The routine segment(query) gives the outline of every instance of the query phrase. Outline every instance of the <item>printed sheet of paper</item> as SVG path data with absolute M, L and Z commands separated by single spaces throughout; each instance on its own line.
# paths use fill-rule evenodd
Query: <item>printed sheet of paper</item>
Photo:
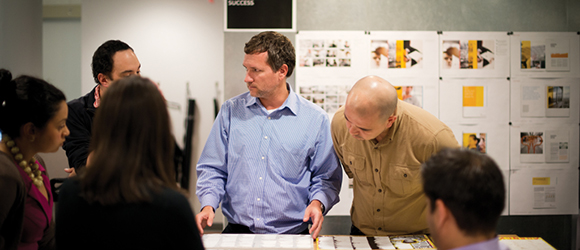
M 439 63 L 440 67 L 440 75 L 445 79 L 448 77 L 458 77 L 481 78 L 497 77 L 502 78 L 509 76 L 509 54 L 510 56 L 509 36 L 504 32 L 448 32 L 444 31 L 439 37 L 440 41 L 440 59 Z
M 510 178 L 510 215 L 549 214 L 578 214 L 578 168 L 564 165 L 559 165 L 560 168 L 552 168 L 548 169 L 547 164 L 542 167 L 540 166 L 515 169 L 511 171 Z
M 576 124 L 580 122 L 580 78 L 522 78 L 521 77 L 511 79 L 510 116 L 510 121 L 516 124 L 536 123 L 557 124 Z
M 397 91 L 398 98 L 403 101 L 422 108 L 437 117 L 439 117 L 439 80 L 435 77 L 430 78 L 420 77 L 412 78 L 408 77 L 386 77 L 384 78 L 393 85 Z
M 518 249 L 524 249 L 545 250 L 555 250 L 555 248 L 541 238 L 539 237 L 499 237 L 500 242 L 511 249 L 515 250 Z
M 569 131 L 564 129 L 559 130 L 547 130 L 545 138 L 546 143 L 546 147 L 547 152 L 545 155 L 546 162 L 550 163 L 569 162 L 569 141 L 570 143 Z
M 349 249 L 369 249 L 367 250 L 376 249 L 396 249 L 388 236 L 377 236 L 373 237 L 355 236 L 318 236 L 318 249 L 322 250 Z
M 440 91 L 441 95 L 440 110 L 440 119 L 446 123 L 474 124 L 497 123 L 505 125 L 509 124 L 509 113 L 506 109 L 509 105 L 509 81 L 506 79 L 458 79 L 448 78 L 440 81 Z
M 545 97 L 544 99 L 545 94 L 543 86 L 539 85 L 521 85 L 521 117 L 545 117 Z
M 296 69 L 296 84 L 300 83 L 302 77 L 320 77 L 318 78 L 342 76 L 341 77 L 361 76 L 365 75 L 368 68 L 367 59 L 369 53 L 365 53 L 368 45 L 368 36 L 362 31 L 300 31 L 296 36 L 296 43 L 295 43 L 297 62 Z
M 204 234 L 202 240 L 205 248 L 213 250 L 240 249 L 246 249 L 250 248 L 257 249 L 292 249 L 309 250 L 313 249 L 314 244 L 310 235 L 298 235 L 276 234 Z
M 570 52 L 570 39 L 547 39 L 546 42 L 546 71 L 570 71 L 570 58 L 569 60 Z
M 458 140 L 459 145 L 465 148 L 487 154 L 494 159 L 502 170 L 509 170 L 510 160 L 509 162 L 510 156 L 509 144 L 506 140 L 510 135 L 510 130 L 509 125 L 498 123 L 483 123 L 474 125 L 468 124 L 460 124 L 450 123 L 448 125 L 452 130 L 456 139 Z
M 580 72 L 577 70 L 580 66 L 580 39 L 576 32 L 515 32 L 510 36 L 511 58 L 511 77 L 536 77 L 547 78 L 570 77 L 580 77 Z
M 387 75 L 393 77 L 414 77 L 418 75 L 425 77 L 438 77 L 438 36 L 436 32 L 412 31 L 401 32 L 399 31 L 370 31 L 369 38 L 368 60 L 369 62 L 369 74 L 374 75 Z

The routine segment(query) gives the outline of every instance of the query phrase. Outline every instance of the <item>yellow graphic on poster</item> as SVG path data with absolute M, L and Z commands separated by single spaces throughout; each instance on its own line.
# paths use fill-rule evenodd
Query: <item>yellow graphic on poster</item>
M 397 40 L 396 43 L 396 68 L 406 68 L 405 60 L 406 56 L 406 51 L 404 45 L 404 40 Z
M 401 86 L 394 86 L 394 87 L 396 90 L 398 99 L 401 100 L 403 100 L 403 87 Z
M 531 68 L 531 62 L 530 64 L 531 54 L 531 41 L 521 41 L 521 67 L 522 69 L 526 69 Z
M 484 87 L 482 86 L 463 86 L 463 107 L 483 107 L 484 105 Z
M 469 40 L 468 43 L 468 68 L 473 69 L 477 69 L 478 57 L 478 50 L 477 46 L 478 42 L 477 40 Z
M 486 153 L 486 133 L 463 133 L 463 140 L 462 147 L 471 150 L 477 151 L 481 153 Z
M 550 177 L 534 177 L 532 183 L 534 185 L 550 185 Z

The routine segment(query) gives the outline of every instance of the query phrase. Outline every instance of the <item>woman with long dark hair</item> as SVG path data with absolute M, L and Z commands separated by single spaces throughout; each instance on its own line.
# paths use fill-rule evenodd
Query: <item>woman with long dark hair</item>
M 176 184 L 173 157 L 174 143 L 166 103 L 155 84 L 148 79 L 137 76 L 131 76 L 115 82 L 110 86 L 96 113 L 94 123 L 87 169 L 78 177 L 66 181 L 62 186 L 59 197 L 59 208 L 56 215 L 57 221 L 56 237 L 58 249 L 203 249 L 200 237 L 190 205 L 185 195 Z
M 0 69 L 0 130 L 2 134 L 0 149 L 0 249 L 54 249 L 54 222 L 52 218 L 53 199 L 44 161 L 36 154 L 42 152 L 56 152 L 62 145 L 69 131 L 66 125 L 68 110 L 64 94 L 54 86 L 40 79 L 24 75 L 14 79 L 8 70 Z

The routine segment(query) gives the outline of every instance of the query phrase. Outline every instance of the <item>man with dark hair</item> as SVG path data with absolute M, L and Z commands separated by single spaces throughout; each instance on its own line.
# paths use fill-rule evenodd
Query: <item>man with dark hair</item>
M 293 71 L 295 64 L 294 47 L 288 38 L 276 32 L 263 32 L 256 35 L 246 44 L 243 65 L 246 69 L 245 81 L 249 91 L 228 100 L 222 105 L 197 165 L 197 193 L 203 210 L 195 217 L 200 231 L 213 224 L 214 213 L 221 201 L 223 212 L 229 223 L 223 233 L 270 233 L 311 234 L 315 239 L 321 228 L 324 214 L 338 202 L 342 175 L 332 144 L 328 116 L 321 108 L 297 95 L 286 81 Z M 308 229 L 309 219 L 313 226 Z
M 449 249 L 509 249 L 500 243 L 495 231 L 501 213 L 504 208 L 505 200 L 505 187 L 502 174 L 499 168 L 491 158 L 484 154 L 463 149 L 444 149 L 435 155 L 423 164 L 421 174 L 423 182 L 424 192 L 427 198 L 428 208 L 427 219 L 433 240 L 438 249 L 444 250 Z
M 353 201 L 351 211 L 351 235 L 389 235 L 426 233 L 428 229 L 425 219 L 426 213 L 426 204 L 420 184 L 420 166 L 433 154 L 446 147 L 460 147 L 449 127 L 428 112 L 414 105 L 398 100 L 396 89 L 387 81 L 377 76 L 368 76 L 359 80 L 349 92 L 344 106 L 335 113 L 331 126 L 335 149 L 347 175 L 353 179 Z
M 69 168 L 64 170 L 72 175 L 79 172 L 85 167 L 88 155 L 88 151 L 92 128 L 93 117 L 100 103 L 101 98 L 104 96 L 107 89 L 114 81 L 131 75 L 140 74 L 140 69 L 141 65 L 132 48 L 124 42 L 117 40 L 109 40 L 104 43 L 94 52 L 92 60 L 92 69 L 93 77 L 97 85 L 92 91 L 85 95 L 68 103 L 69 112 L 67 122 L 70 133 L 63 146 L 69 161 Z

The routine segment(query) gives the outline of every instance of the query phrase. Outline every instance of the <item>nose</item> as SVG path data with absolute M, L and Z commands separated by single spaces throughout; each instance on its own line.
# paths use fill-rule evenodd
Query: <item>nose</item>
M 63 132 L 64 137 L 68 137 L 66 136 L 70 135 L 70 129 L 69 131 L 68 126 L 65 125 L 64 134 Z
M 247 83 L 249 83 L 253 82 L 252 76 L 251 78 L 248 71 L 247 70 L 244 81 Z
M 359 133 L 358 129 L 354 126 L 351 126 L 353 125 L 349 123 L 351 122 L 346 122 L 347 128 L 350 134 L 353 135 L 358 135 Z

